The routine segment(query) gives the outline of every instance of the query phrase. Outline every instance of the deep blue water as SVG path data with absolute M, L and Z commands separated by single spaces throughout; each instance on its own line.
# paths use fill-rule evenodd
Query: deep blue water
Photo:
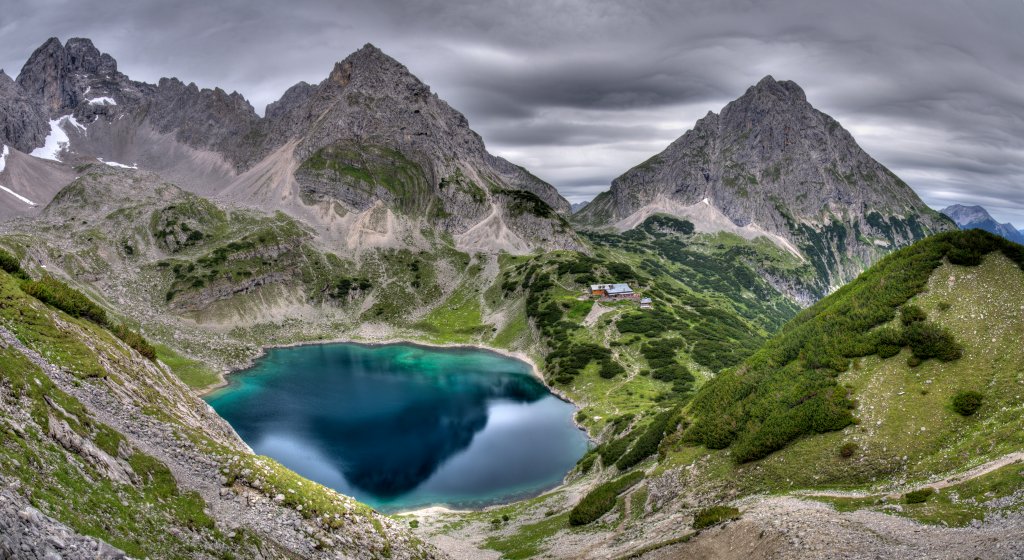
M 257 453 L 270 456 L 300 474 L 387 512 L 433 505 L 476 507 L 527 497 L 557 485 L 587 449 L 588 439 L 572 422 L 575 407 L 554 397 L 532 374 L 528 364 L 490 352 L 470 349 L 437 349 L 404 344 L 373 346 L 350 344 L 329 344 L 272 349 L 249 370 L 230 375 L 230 385 L 208 396 L 207 400 Z

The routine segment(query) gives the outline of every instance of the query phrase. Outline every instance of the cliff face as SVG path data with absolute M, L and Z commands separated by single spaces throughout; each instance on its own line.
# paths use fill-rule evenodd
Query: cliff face
M 882 255 L 934 232 L 951 229 L 952 223 L 927 207 L 904 182 L 862 150 L 840 123 L 811 106 L 798 84 L 766 77 L 717 114 L 711 112 L 665 150 L 615 179 L 609 192 L 603 193 L 575 217 L 578 222 L 591 226 L 612 226 L 628 230 L 652 213 L 663 212 L 684 216 L 706 231 L 732 231 L 748 237 L 764 236 L 812 261 L 827 284 L 836 285 L 850 279 Z
M 42 144 L 49 130 L 48 121 L 45 113 L 37 102 L 31 97 L 12 79 L 0 69 L 0 144 L 7 145 L 23 152 L 29 152 L 35 147 Z

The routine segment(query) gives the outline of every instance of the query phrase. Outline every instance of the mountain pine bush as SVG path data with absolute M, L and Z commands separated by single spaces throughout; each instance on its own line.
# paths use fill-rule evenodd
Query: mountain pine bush
M 951 405 L 955 412 L 963 416 L 970 416 L 976 413 L 983 403 L 984 397 L 981 393 L 974 391 L 959 391 L 951 398 Z
M 657 453 L 659 445 L 666 432 L 672 424 L 671 422 L 676 416 L 678 410 L 670 410 L 658 414 L 644 432 L 637 439 L 634 445 L 615 463 L 620 471 L 628 470 L 648 457 Z
M 570 511 L 569 518 L 570 525 L 575 526 L 585 525 L 595 521 L 612 509 L 615 505 L 617 497 L 644 478 L 644 474 L 639 471 L 635 471 L 616 479 L 599 485 L 589 493 Z
M 104 310 L 93 302 L 85 295 L 62 282 L 50 276 L 45 276 L 39 280 L 30 280 L 23 283 L 22 291 L 31 296 L 74 317 L 87 319 L 99 325 L 108 326 L 108 319 Z
M 20 266 L 20 261 L 13 255 L 0 248 L 0 270 L 12 275 L 20 277 L 24 277 L 24 273 Z
M 698 530 L 713 526 L 731 520 L 741 517 L 738 508 L 727 506 L 712 506 L 701 510 L 696 513 L 694 517 L 693 528 Z
M 907 504 L 917 504 L 926 502 L 936 491 L 930 487 L 926 487 L 921 489 L 909 492 L 904 495 L 904 502 Z

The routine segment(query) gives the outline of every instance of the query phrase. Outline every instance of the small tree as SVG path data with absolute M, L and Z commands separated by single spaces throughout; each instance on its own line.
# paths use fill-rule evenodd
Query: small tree
M 982 404 L 984 396 L 980 393 L 975 391 L 959 391 L 951 398 L 951 405 L 955 412 L 966 417 L 975 414 Z
M 839 452 L 840 456 L 844 458 L 851 458 L 858 449 L 857 443 L 851 442 L 847 442 L 842 445 Z
M 739 509 L 729 506 L 714 506 L 700 510 L 695 514 L 693 524 L 694 529 L 699 530 L 728 521 L 739 518 L 740 514 Z
M 923 503 L 927 501 L 931 495 L 935 493 L 934 489 L 930 487 L 926 487 L 921 489 L 906 493 L 904 496 L 904 500 L 906 504 L 912 504 Z
M 901 307 L 901 322 L 905 325 L 909 325 L 916 322 L 926 321 L 927 317 L 926 313 L 918 306 L 911 304 L 906 304 Z

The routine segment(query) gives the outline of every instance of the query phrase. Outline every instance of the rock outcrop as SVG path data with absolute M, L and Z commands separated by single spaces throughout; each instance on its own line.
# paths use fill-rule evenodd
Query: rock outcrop
M 931 233 L 953 228 L 951 222 L 927 207 L 903 181 L 868 155 L 836 120 L 812 107 L 799 85 L 767 76 L 719 113 L 709 113 L 665 150 L 613 180 L 611 187 L 575 216 L 580 224 L 630 229 L 652 214 L 662 212 L 688 218 L 702 231 L 730 231 L 746 237 L 766 236 L 812 262 L 828 285 L 839 285 L 885 254 Z
M 148 102 L 147 120 L 159 133 L 172 134 L 181 142 L 196 149 L 213 151 L 234 162 L 247 159 L 249 136 L 260 119 L 253 108 L 243 96 L 236 92 L 228 93 L 219 88 L 201 89 L 193 83 L 186 84 L 175 78 L 162 78 L 151 92 Z
M 124 552 L 101 540 L 79 534 L 60 522 L 44 514 L 29 504 L 28 500 L 10 488 L 2 488 L 0 492 L 0 558 L 16 558 L 28 560 L 47 560 L 58 558 L 73 560 L 121 560 L 127 558 Z
M 49 131 L 48 119 L 39 105 L 13 80 L 4 71 L 0 70 L 0 144 L 7 145 L 23 152 L 30 152 L 33 148 L 42 144 Z

